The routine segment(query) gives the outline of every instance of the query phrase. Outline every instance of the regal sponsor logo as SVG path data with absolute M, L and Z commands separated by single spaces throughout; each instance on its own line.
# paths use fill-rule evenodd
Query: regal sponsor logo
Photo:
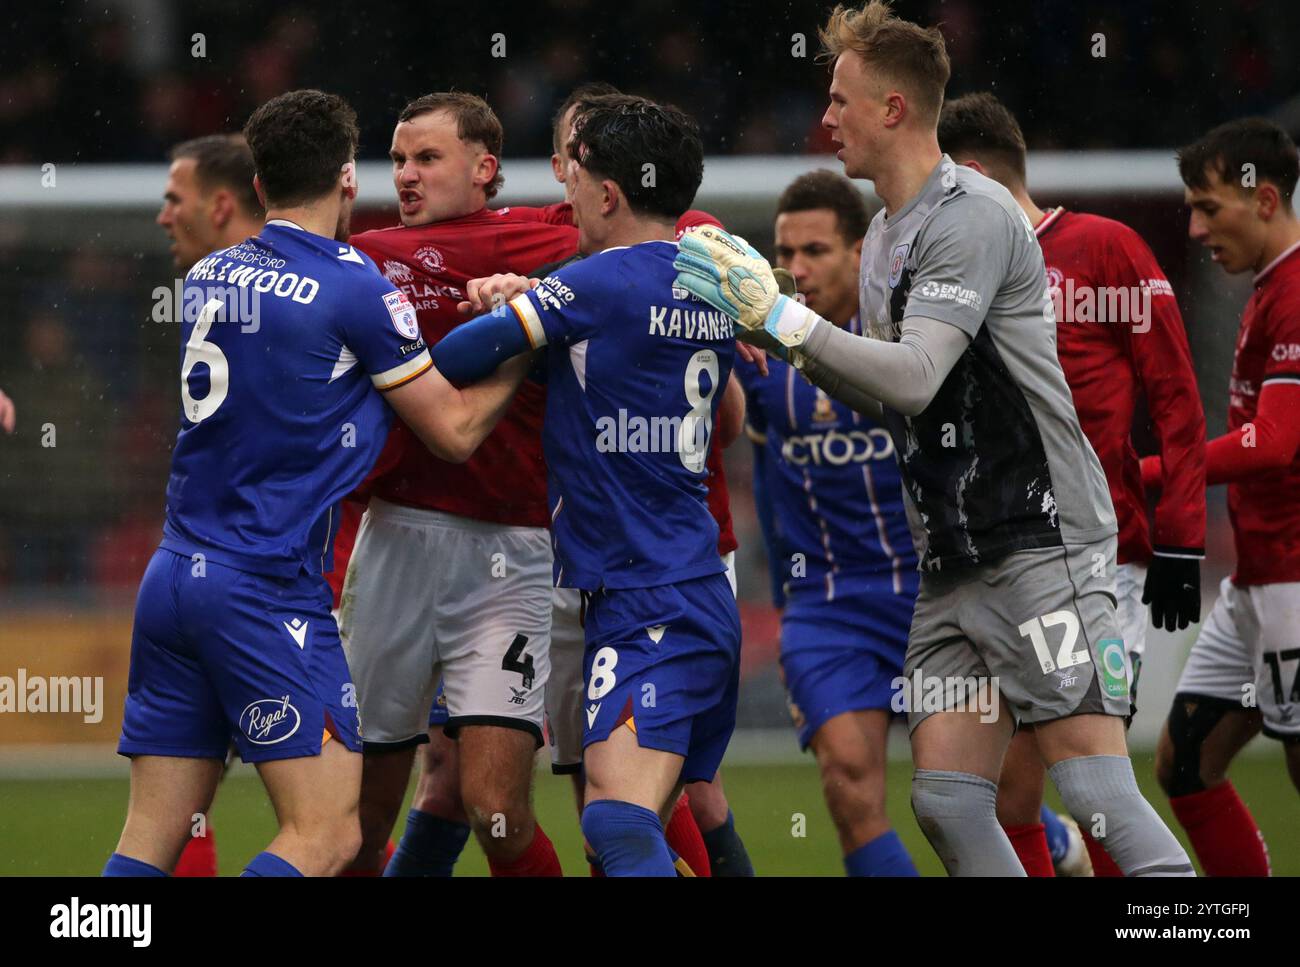
M 239 725 L 251 742 L 258 745 L 277 744 L 295 735 L 301 723 L 301 717 L 295 706 L 291 704 L 287 694 L 278 698 L 265 698 L 250 703 L 240 715 Z

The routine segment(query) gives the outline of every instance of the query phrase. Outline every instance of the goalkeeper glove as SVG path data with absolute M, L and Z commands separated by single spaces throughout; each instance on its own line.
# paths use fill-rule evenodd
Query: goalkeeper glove
M 781 292 L 772 268 L 752 246 L 716 227 L 706 225 L 682 237 L 674 264 L 678 272 L 675 283 L 733 319 L 747 335 L 738 334 L 738 338 L 766 347 L 771 339 L 792 350 L 803 344 L 820 318 L 804 306 Z
M 1200 619 L 1200 562 L 1196 559 L 1169 557 L 1157 553 L 1150 562 L 1141 602 L 1149 604 L 1153 625 L 1169 632 L 1186 627 Z

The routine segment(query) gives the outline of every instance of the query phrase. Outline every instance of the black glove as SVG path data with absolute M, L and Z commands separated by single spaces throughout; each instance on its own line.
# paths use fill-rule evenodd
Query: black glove
M 1192 558 L 1162 556 L 1158 552 L 1150 562 L 1141 602 L 1150 606 L 1153 625 L 1170 632 L 1184 628 L 1200 619 L 1200 560 Z

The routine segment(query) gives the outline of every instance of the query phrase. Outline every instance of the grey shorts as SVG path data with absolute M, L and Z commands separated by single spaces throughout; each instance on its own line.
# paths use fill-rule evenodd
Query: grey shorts
M 1095 544 L 1019 551 L 984 566 L 922 575 L 904 666 L 901 707 L 908 712 L 910 730 L 936 711 L 966 709 L 996 717 L 999 703 L 1005 703 L 1018 721 L 1031 724 L 1089 712 L 1124 716 L 1130 713 L 1127 652 L 1116 617 L 1116 542 L 1113 538 Z

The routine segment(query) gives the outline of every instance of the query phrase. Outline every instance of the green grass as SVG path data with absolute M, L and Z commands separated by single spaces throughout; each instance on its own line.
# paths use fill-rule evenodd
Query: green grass
M 114 846 L 125 810 L 128 786 L 124 779 L 4 781 L 0 797 L 0 875 L 96 875 Z M 822 800 L 815 767 L 806 765 L 726 766 L 725 784 L 739 828 L 760 875 L 841 875 L 839 849 Z M 1270 748 L 1266 754 L 1244 757 L 1233 767 L 1232 778 L 1265 834 L 1275 875 L 1300 875 L 1300 826 L 1297 822 L 1297 795 L 1287 778 L 1279 750 Z M 257 778 L 242 774 L 222 785 L 212 817 L 223 875 L 233 875 L 274 836 L 275 819 Z M 566 875 L 586 875 L 569 780 L 539 771 L 535 796 L 538 816 L 561 856 Z M 889 770 L 889 809 L 903 839 L 924 875 L 940 875 L 943 871 L 916 826 L 908 806 L 910 764 L 896 761 Z M 1134 764 L 1147 796 L 1181 835 L 1152 777 L 1151 757 L 1138 755 Z M 486 861 L 472 840 L 457 868 L 457 875 L 486 875 Z M 805 816 L 805 836 L 795 836 L 796 813 Z

